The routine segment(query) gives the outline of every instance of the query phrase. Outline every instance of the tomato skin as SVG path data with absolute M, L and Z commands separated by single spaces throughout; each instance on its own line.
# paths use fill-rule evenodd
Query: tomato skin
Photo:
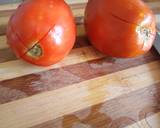
M 156 27 L 155 18 L 151 10 L 140 0 L 133 0 L 135 1 L 127 0 L 89 0 L 89 1 L 86 8 L 85 15 L 85 26 L 87 35 L 93 46 L 103 53 L 110 56 L 116 57 L 120 57 L 125 58 L 138 56 L 145 53 L 150 50 L 153 44 L 154 39 L 155 39 L 156 32 L 155 25 Z
M 69 7 L 64 1 L 65 0 L 27 0 L 21 4 L 12 16 L 8 24 L 7 31 L 7 36 L 8 42 L 11 47 L 18 57 L 19 57 L 30 63 L 41 66 L 48 66 L 56 63 L 62 59 L 69 53 L 73 46 L 75 41 L 76 32 L 76 28 L 73 16 L 71 11 Z M 34 46 L 38 46 L 38 48 L 36 47 Z

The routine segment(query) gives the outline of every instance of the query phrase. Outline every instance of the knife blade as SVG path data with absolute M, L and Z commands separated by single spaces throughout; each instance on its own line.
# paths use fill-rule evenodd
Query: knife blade
M 160 55 L 160 25 L 157 25 L 157 30 L 156 37 L 154 42 L 154 46 Z

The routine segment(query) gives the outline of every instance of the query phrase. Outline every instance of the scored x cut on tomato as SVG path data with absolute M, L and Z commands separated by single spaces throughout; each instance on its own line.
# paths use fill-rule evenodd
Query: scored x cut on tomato
M 154 15 L 151 10 L 143 1 L 139 0 L 89 0 L 89 1 L 86 8 L 85 15 L 85 26 L 87 35 L 93 46 L 103 53 L 110 56 L 117 57 L 133 57 L 138 56 L 145 53 L 151 49 L 156 34 L 156 30 L 155 28 L 156 24 Z
M 42 66 L 47 66 L 56 63 L 65 57 L 73 47 L 75 40 L 76 32 L 76 28 L 73 16 L 71 10 L 68 5 L 63 1 L 65 0 L 27 0 L 21 4 L 15 12 L 11 17 L 8 24 L 7 31 L 7 35 L 8 43 L 13 50 L 16 54 L 19 57 L 30 63 Z

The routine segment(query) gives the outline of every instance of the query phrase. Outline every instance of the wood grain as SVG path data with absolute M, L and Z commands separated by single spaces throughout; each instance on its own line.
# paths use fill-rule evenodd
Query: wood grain
M 93 79 L 97 77 L 102 77 L 100 76 L 106 75 L 119 71 L 129 68 L 134 67 L 145 64 L 150 62 L 155 61 L 160 59 L 159 55 L 154 51 L 156 50 L 152 49 L 153 50 L 143 56 L 138 57 L 131 59 L 119 59 L 108 57 L 107 57 L 100 59 L 93 60 L 81 63 L 63 67 L 63 68 L 54 69 L 28 75 L 0 82 L 0 103 L 2 104 L 19 99 L 24 98 L 24 93 L 26 98 L 27 97 L 41 93 L 47 91 L 55 90 L 61 88 L 69 86 L 73 84 L 83 82 L 83 81 Z M 15 91 L 16 89 L 16 95 L 13 95 Z
M 148 87 L 137 90 L 130 93 L 126 94 L 120 96 L 102 103 L 86 108 L 82 110 L 71 113 L 69 115 L 65 115 L 62 117 L 31 127 L 34 128 L 70 128 L 74 127 L 78 128 L 78 126 L 81 128 L 82 126 L 86 127 L 88 126 L 92 128 L 121 128 L 126 126 L 126 128 L 158 128 L 159 124 L 160 118 L 156 116 L 160 110 L 160 99 L 159 101 L 160 95 L 160 83 L 157 84 L 153 85 L 152 85 Z M 152 115 L 155 119 L 148 120 Z M 157 127 L 154 126 L 157 125 Z
M 0 36 L 0 50 L 3 49 L 9 48 L 8 47 L 6 39 L 6 36 L 4 35 L 2 36 Z
M 3 10 L 1 11 L 6 10 L 11 10 L 16 9 L 21 2 L 17 1 L 19 2 L 6 2 L 6 0 L 4 1 L 7 3 L 3 4 L 0 4 L 0 11 Z M 65 0 L 67 4 L 73 5 L 74 4 L 78 4 L 85 3 L 89 0 L 75 0 L 77 1 L 73 0 Z M 24 0 L 20 0 L 22 1 Z
M 132 127 L 137 128 L 142 128 L 140 127 L 149 128 L 159 128 L 160 124 L 160 112 L 158 113 L 157 113 L 140 121 L 139 120 L 136 124 L 135 122 L 133 125 L 131 125 L 124 128 L 134 128 Z
M 17 59 L 13 52 L 12 53 L 11 49 L 7 48 L 8 49 L 4 49 L 0 50 L 0 63 L 9 61 L 14 60 L 16 60 Z
M 5 4 L 0 4 L 0 10 L 8 10 L 17 8 L 17 7 L 21 2 L 22 0 L 21 1 L 15 0 L 18 2 L 13 2 L 9 1 L 11 2 L 6 2 L 6 0 L 5 1 Z M 65 0 L 68 4 L 72 5 L 77 4 L 83 4 L 88 2 L 88 0 L 75 0 L 77 1 L 71 0 Z M 142 0 L 145 2 L 151 3 L 155 3 L 159 1 L 160 0 Z M 4 2 L 0 2 L 3 3 L 4 3 Z
M 7 61 L 9 62 L 0 63 L 0 81 L 4 80 L 11 79 L 21 76 L 23 76 L 29 74 L 36 73 L 44 71 L 55 68 L 63 67 L 68 65 L 72 65 L 77 63 L 81 63 L 83 62 L 92 60 L 97 59 L 103 58 L 104 56 L 94 49 L 92 47 L 88 46 L 88 47 L 79 48 L 75 49 L 73 49 L 69 55 L 60 62 L 52 66 L 46 67 L 47 68 L 39 67 L 35 66 L 25 62 L 21 60 Z
M 6 43 L 5 35 L 6 27 L 9 17 L 14 11 L 18 4 L 13 3 L 0 5 L 0 34 L 4 34 L 0 36 L 0 128 L 30 128 L 28 127 L 37 128 L 125 128 L 159 128 L 160 126 L 159 116 L 160 108 L 160 57 L 154 48 L 146 54 L 135 58 L 126 59 L 114 58 L 105 56 L 96 51 L 90 44 L 85 35 L 83 24 L 84 10 L 87 0 L 67 0 L 74 14 L 78 30 L 76 43 L 73 49 L 69 55 L 59 63 L 47 68 L 37 67 L 26 63 L 17 59 L 11 51 Z M 156 15 L 157 25 L 160 23 L 160 0 L 144 0 L 152 8 Z
M 106 76 L 100 77 L 87 81 L 81 82 L 81 83 L 58 89 L 53 91 L 47 92 L 23 99 L 8 103 L 0 105 L 0 121 L 1 127 L 6 128 L 10 127 L 15 128 L 21 128 L 34 126 L 47 121 L 52 120 L 57 118 L 74 112 L 100 103 L 114 98 L 120 96 L 120 95 L 129 93 L 160 82 L 160 64 L 159 60 L 154 62 L 150 63 L 144 65 L 114 73 Z

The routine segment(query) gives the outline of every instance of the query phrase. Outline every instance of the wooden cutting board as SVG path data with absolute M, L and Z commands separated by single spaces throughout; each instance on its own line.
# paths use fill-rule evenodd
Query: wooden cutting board
M 87 39 L 83 26 L 83 17 L 86 0 L 79 1 L 72 3 L 72 1 L 68 1 L 74 13 L 78 30 L 76 43 L 73 49 L 67 57 L 57 64 L 46 68 L 36 67 L 16 58 L 6 43 L 5 32 L 7 22 L 10 15 L 18 4 L 14 4 L 0 5 L 0 128 L 79 128 L 156 128 L 160 128 L 160 56 L 153 47 L 151 51 L 144 55 L 136 58 L 128 59 L 120 59 L 108 57 L 101 54 L 92 47 Z M 147 4 L 152 8 L 156 15 L 158 25 L 160 22 L 160 0 L 155 0 L 149 1 L 146 0 Z

